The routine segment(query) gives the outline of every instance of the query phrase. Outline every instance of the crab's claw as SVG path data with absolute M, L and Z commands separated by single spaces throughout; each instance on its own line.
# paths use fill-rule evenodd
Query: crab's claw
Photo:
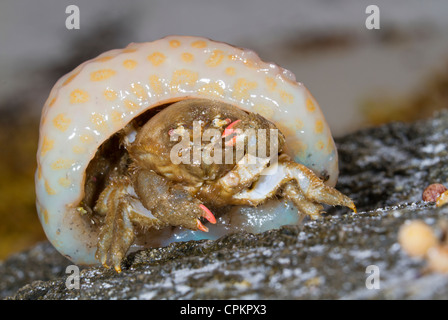
M 200 207 L 204 212 L 203 217 L 209 221 L 210 223 L 215 224 L 216 224 L 216 219 L 213 214 L 205 205 L 201 204 L 200 203 Z
M 239 119 L 238 119 L 229 124 L 225 129 L 222 134 L 222 138 L 226 138 L 230 136 L 231 136 L 230 139 L 225 142 L 225 145 L 229 147 L 231 147 L 235 145 L 237 140 L 238 135 L 236 133 L 235 125 L 236 125 L 242 121 Z
M 208 221 L 213 224 L 217 223 L 216 222 L 216 219 L 212 212 L 205 206 L 206 205 L 201 204 L 198 206 L 203 210 L 203 214 L 202 217 L 203 217 Z M 198 218 L 197 221 L 197 228 L 202 231 L 207 232 L 210 230 L 205 226 L 202 223 Z
M 238 119 L 228 125 L 223 132 L 222 137 L 224 138 L 234 133 L 235 131 L 234 126 L 242 120 Z

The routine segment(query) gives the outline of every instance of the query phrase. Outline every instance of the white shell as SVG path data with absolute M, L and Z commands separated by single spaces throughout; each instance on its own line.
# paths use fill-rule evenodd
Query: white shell
M 318 105 L 307 89 L 301 83 L 297 83 L 292 73 L 272 63 L 264 62 L 252 51 L 198 37 L 170 36 L 153 42 L 143 43 L 132 43 L 125 48 L 108 51 L 93 59 L 85 62 L 57 82 L 43 108 L 40 129 L 40 137 L 37 156 L 36 187 L 38 213 L 47 237 L 60 252 L 76 263 L 83 264 L 97 264 L 94 256 L 97 240 L 97 228 L 84 219 L 80 219 L 81 213 L 76 208 L 83 196 L 85 172 L 98 147 L 114 133 L 121 129 L 135 117 L 151 108 L 165 103 L 191 98 L 208 98 L 222 101 L 252 112 L 256 112 L 275 123 L 286 136 L 287 151 L 295 160 L 307 166 L 319 175 L 324 172 L 330 175 L 327 185 L 335 185 L 338 173 L 336 150 L 330 131 Z

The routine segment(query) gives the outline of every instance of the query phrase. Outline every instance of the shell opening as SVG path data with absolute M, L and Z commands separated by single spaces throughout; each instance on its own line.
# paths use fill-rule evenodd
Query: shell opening
M 167 245 L 172 242 L 205 239 L 215 239 L 232 232 L 243 231 L 256 233 L 279 227 L 283 225 L 298 223 L 299 218 L 295 207 L 289 203 L 273 200 L 255 208 L 243 206 L 229 206 L 218 208 L 212 208 L 213 213 L 217 216 L 217 225 L 206 224 L 210 232 L 193 231 L 179 227 L 167 227 L 162 229 L 140 230 L 137 235 L 137 239 L 131 249 L 132 250 L 147 247 L 158 247 Z M 132 120 L 126 127 L 109 137 L 98 149 L 94 157 L 88 165 L 84 179 L 84 197 L 79 205 L 87 214 L 82 215 L 87 219 L 95 221 L 97 226 L 102 226 L 104 217 L 95 212 L 94 208 L 102 192 L 110 182 L 114 178 L 127 173 L 130 168 L 131 162 L 126 146 L 127 133 L 131 131 L 135 139 L 135 133 L 155 115 L 175 102 L 173 102 L 152 108 Z

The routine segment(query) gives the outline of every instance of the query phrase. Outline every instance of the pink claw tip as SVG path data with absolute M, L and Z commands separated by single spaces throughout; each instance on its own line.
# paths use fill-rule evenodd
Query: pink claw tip
M 230 141 L 225 142 L 225 145 L 231 147 L 235 145 L 237 138 L 235 135 L 234 137 L 229 140 Z
M 222 137 L 225 137 L 231 134 L 235 131 L 233 128 L 237 123 L 241 121 L 240 119 L 237 120 L 228 125 L 225 129 L 222 135 Z
M 203 217 L 211 223 L 214 224 L 216 223 L 216 219 L 213 214 L 205 205 L 201 204 L 200 203 L 200 207 L 204 212 Z
M 208 228 L 201 223 L 200 220 L 197 219 L 197 228 L 202 231 L 204 232 L 208 232 L 209 231 Z

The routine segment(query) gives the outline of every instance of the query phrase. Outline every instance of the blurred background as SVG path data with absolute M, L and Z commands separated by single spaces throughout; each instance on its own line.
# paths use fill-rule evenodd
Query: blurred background
M 341 136 L 367 126 L 374 126 L 390 121 L 411 121 L 432 115 L 435 110 L 448 107 L 448 0 L 372 0 L 206 0 L 94 0 L 1 0 L 0 5 L 0 151 L 0 260 L 45 238 L 35 210 L 34 185 L 35 158 L 41 109 L 55 81 L 84 61 L 90 59 L 107 50 L 126 46 L 130 42 L 152 41 L 170 34 L 203 36 L 254 50 L 266 61 L 274 62 L 292 71 L 300 82 L 305 84 L 318 101 L 335 136 Z M 368 30 L 365 26 L 367 5 L 376 4 L 380 10 L 380 30 Z M 64 26 L 68 15 L 65 8 L 70 5 L 78 5 L 80 12 L 80 30 L 69 30 Z

